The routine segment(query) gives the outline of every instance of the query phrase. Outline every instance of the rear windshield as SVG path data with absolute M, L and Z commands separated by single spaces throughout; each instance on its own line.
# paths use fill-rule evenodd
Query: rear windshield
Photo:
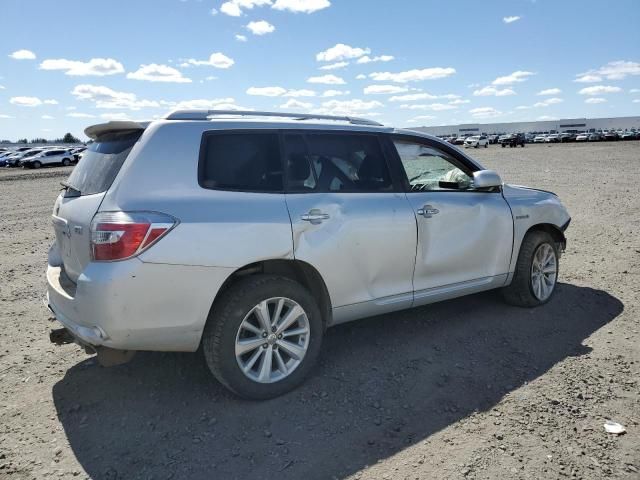
M 82 158 L 74 169 L 66 183 L 70 187 L 77 191 L 82 195 L 87 195 L 105 192 L 110 187 L 127 157 L 133 146 L 142 134 L 142 130 L 113 133 L 101 136 L 85 150 Z

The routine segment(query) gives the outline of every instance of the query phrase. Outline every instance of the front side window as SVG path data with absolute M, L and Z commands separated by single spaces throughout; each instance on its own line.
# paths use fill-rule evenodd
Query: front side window
M 454 157 L 444 151 L 432 146 L 408 140 L 394 140 L 394 144 L 397 150 L 409 183 L 411 191 L 448 191 L 469 190 L 473 188 L 472 177 L 460 168 Z
M 199 167 L 199 181 L 201 186 L 205 188 L 251 191 L 258 192 L 283 192 L 283 173 L 280 158 L 278 134 L 274 133 L 236 133 L 214 134 L 206 135 Z
M 306 191 L 325 192 L 378 192 L 391 191 L 393 186 L 386 162 L 377 137 L 373 135 L 351 134 L 330 134 L 312 133 L 285 135 L 285 154 L 288 171 L 289 191 L 296 192 Z

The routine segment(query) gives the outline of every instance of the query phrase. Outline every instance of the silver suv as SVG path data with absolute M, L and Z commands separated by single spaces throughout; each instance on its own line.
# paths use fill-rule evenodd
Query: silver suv
M 56 240 L 49 252 L 47 305 L 64 328 L 52 331 L 52 342 L 77 342 L 107 365 L 127 361 L 135 351 L 201 351 L 216 378 L 239 396 L 257 399 L 277 396 L 299 385 L 317 360 L 325 328 L 344 322 L 501 287 L 507 302 L 530 308 L 548 302 L 555 288 L 569 215 L 554 193 L 503 184 L 498 174 L 483 167 L 457 148 L 431 136 L 408 130 L 398 130 L 359 118 L 261 112 L 177 111 L 154 123 L 113 122 L 87 127 L 86 134 L 94 140 L 66 182 L 52 210 Z

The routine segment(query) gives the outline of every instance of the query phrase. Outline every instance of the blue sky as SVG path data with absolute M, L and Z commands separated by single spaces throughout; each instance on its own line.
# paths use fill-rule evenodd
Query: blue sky
M 111 119 L 151 119 L 177 107 L 234 108 L 298 111 L 359 115 L 397 126 L 436 125 L 470 122 L 496 122 L 560 118 L 640 115 L 640 3 L 636 0 L 601 1 L 515 0 L 478 1 L 396 0 L 116 0 L 105 2 L 84 0 L 0 0 L 2 36 L 0 43 L 0 138 L 57 137 L 68 131 L 80 136 L 85 126 Z

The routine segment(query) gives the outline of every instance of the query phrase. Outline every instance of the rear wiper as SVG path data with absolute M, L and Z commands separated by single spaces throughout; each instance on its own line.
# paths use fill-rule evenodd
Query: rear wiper
M 64 181 L 59 183 L 63 186 L 63 189 L 69 194 L 73 194 L 73 196 L 81 196 L 81 191 L 71 185 L 68 182 Z

